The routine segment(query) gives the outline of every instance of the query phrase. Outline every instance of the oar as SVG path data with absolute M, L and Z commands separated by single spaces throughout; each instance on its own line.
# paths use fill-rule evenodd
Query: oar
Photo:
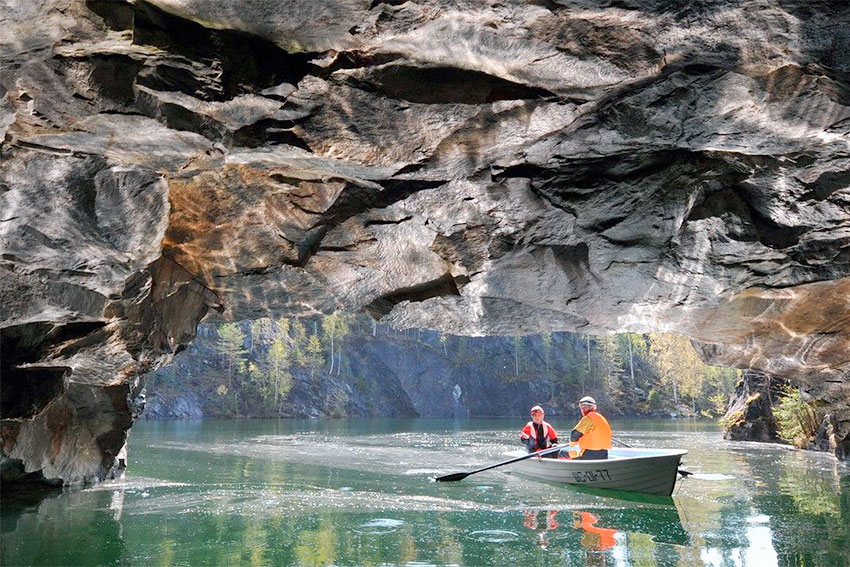
M 557 452 L 565 447 L 555 446 L 548 449 L 532 453 L 495 464 L 479 469 L 473 471 L 462 473 L 455 473 L 439 477 L 434 480 L 441 482 L 449 482 L 461 480 L 471 475 L 498 467 L 513 463 L 534 457 L 539 457 L 543 455 Z
M 691 472 L 684 469 L 678 469 L 678 473 L 684 477 L 686 477 L 695 474 Z M 635 448 L 617 439 L 612 438 L 613 442 L 618 444 L 621 446 L 628 448 Z

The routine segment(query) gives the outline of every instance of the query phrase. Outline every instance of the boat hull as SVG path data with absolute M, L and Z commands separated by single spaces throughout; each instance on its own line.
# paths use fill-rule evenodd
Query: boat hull
M 548 482 L 571 484 L 589 487 L 611 489 L 667 496 L 671 496 L 675 483 L 681 458 L 688 452 L 683 450 L 651 449 L 612 449 L 609 453 L 609 458 L 604 460 L 578 460 L 539 458 L 533 457 L 509 465 L 511 472 Z M 523 451 L 509 453 L 513 456 L 521 456 Z

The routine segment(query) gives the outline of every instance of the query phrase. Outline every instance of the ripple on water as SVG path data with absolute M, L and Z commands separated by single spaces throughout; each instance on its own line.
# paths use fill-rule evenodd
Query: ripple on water
M 472 532 L 467 536 L 477 541 L 491 543 L 504 543 L 518 540 L 520 537 L 517 533 L 505 530 L 483 530 Z
M 377 518 L 362 524 L 353 530 L 355 533 L 375 535 L 387 534 L 395 532 L 405 523 L 401 520 L 388 518 Z
M 698 480 L 715 481 L 734 480 L 735 476 L 717 473 L 694 473 L 691 478 Z

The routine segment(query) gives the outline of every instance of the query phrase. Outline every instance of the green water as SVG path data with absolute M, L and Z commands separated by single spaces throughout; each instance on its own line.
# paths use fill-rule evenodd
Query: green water
M 215 421 L 139 423 L 132 429 L 129 472 L 125 480 L 82 489 L 69 489 L 41 501 L 6 492 L 2 496 L 2 565 L 587 565 L 836 566 L 850 563 L 850 468 L 825 455 L 750 443 L 726 443 L 712 424 L 678 421 L 613 422 L 618 439 L 635 446 L 686 448 L 685 467 L 698 474 L 678 483 L 673 498 L 632 499 L 544 484 L 492 470 L 452 483 L 434 483 L 432 476 L 473 469 L 506 459 L 503 453 L 516 447 L 521 420 L 395 420 Z

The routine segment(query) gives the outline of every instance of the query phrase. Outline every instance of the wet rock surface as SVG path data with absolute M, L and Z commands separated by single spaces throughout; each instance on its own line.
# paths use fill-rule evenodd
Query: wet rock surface
M 302 2 L 198 0 L 102 1 L 45 0 L 0 8 L 0 254 L 3 427 L 3 462 L 61 481 L 104 478 L 125 434 L 48 438 L 41 423 L 64 407 L 66 428 L 82 428 L 88 412 L 123 413 L 118 430 L 132 423 L 132 404 L 109 395 L 71 395 L 79 388 L 122 388 L 191 341 L 197 322 L 210 313 L 228 319 L 365 309 L 388 324 L 470 334 L 502 334 L 550 330 L 675 332 L 692 337 L 711 362 L 757 369 L 804 384 L 830 405 L 840 447 L 850 435 L 847 395 L 850 353 L 850 12 L 827 2 L 620 2 L 604 6 L 583 0 L 543 2 Z

